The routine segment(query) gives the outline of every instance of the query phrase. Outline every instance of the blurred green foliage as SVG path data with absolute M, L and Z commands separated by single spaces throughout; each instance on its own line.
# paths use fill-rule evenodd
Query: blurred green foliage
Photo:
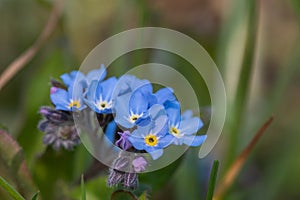
M 81 187 L 80 180 L 81 174 L 89 174 L 93 166 L 98 165 L 82 145 L 73 152 L 62 151 L 56 152 L 42 144 L 43 133 L 39 132 L 36 127 L 40 118 L 37 112 L 41 105 L 50 105 L 49 94 L 49 82 L 51 77 L 58 78 L 61 74 L 78 68 L 85 57 L 97 44 L 112 35 L 131 28 L 146 26 L 158 26 L 178 30 L 190 36 L 202 44 L 215 60 L 224 78 L 228 99 L 228 109 L 226 125 L 219 141 L 209 156 L 201 160 L 197 159 L 197 149 L 189 150 L 182 159 L 159 171 L 141 175 L 141 184 L 146 192 L 140 191 L 136 195 L 145 200 L 150 195 L 152 199 L 204 199 L 207 191 L 210 168 L 215 159 L 220 160 L 220 172 L 217 184 L 234 158 L 248 143 L 259 126 L 272 114 L 276 117 L 273 125 L 250 157 L 237 180 L 224 199 L 243 199 L 299 199 L 300 161 L 297 157 L 299 150 L 300 88 L 300 39 L 299 34 L 300 12 L 298 0 L 282 1 L 225 0 L 219 1 L 197 0 L 179 1 L 181 0 L 126 1 L 114 0 L 110 1 L 98 0 L 70 0 L 65 2 L 65 9 L 58 26 L 52 36 L 29 64 L 22 69 L 0 92 L 0 123 L 10 134 L 1 135 L 0 144 L 0 175 L 28 200 L 39 190 L 38 199 L 83 199 L 84 189 L 87 200 L 100 199 L 108 199 L 117 188 L 107 188 L 105 181 L 108 169 L 102 166 L 89 177 L 84 176 L 86 180 Z M 0 72 L 37 39 L 50 13 L 53 1 L 42 0 L 0 0 Z M 119 76 L 125 71 L 132 67 L 149 62 L 157 62 L 172 66 L 189 79 L 198 96 L 201 107 L 209 106 L 210 98 L 206 87 L 201 77 L 197 76 L 193 68 L 184 60 L 166 52 L 156 52 L 152 50 L 140 50 L 121 57 L 113 63 L 109 73 Z M 0 189 L 0 199 L 9 199 L 8 194 Z M 132 198 L 126 193 L 121 193 L 119 198 Z M 27 171 L 22 168 L 26 159 Z

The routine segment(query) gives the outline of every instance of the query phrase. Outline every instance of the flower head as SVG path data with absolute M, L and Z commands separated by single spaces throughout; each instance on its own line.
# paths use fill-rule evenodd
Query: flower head
M 51 145 L 55 150 L 58 150 L 62 148 L 69 150 L 71 150 L 80 143 L 80 139 L 74 124 L 73 118 L 71 114 L 67 112 L 56 110 L 50 107 L 49 107 L 44 106 L 40 108 L 40 112 L 45 118 L 40 122 L 38 126 L 39 130 L 40 130 L 45 133 L 44 137 L 43 138 L 43 143 L 47 145 Z
M 151 123 L 149 125 L 145 126 L 138 126 L 136 130 L 130 135 L 128 139 L 137 150 L 144 150 L 150 154 L 154 160 L 158 159 L 163 153 L 163 148 L 167 147 L 168 145 L 172 143 L 172 136 L 168 134 L 167 117 L 163 106 L 158 104 L 154 104 L 149 110 L 150 115 L 151 119 Z
M 154 100 L 153 99 L 151 95 L 152 91 L 152 89 L 151 85 L 147 84 L 136 89 L 135 91 L 127 93 L 123 95 L 116 97 L 114 107 L 116 115 L 115 118 L 116 123 L 117 123 L 123 127 L 127 128 L 131 128 L 137 125 L 144 126 L 150 123 L 149 113 L 148 110 L 150 105 L 152 105 Z
M 180 145 L 185 144 L 189 146 L 198 146 L 202 144 L 205 140 L 207 135 L 203 136 L 195 136 L 195 135 L 199 129 L 203 126 L 203 122 L 197 117 L 192 117 L 192 115 L 191 111 L 186 112 L 182 117 L 180 114 L 180 106 L 179 102 L 171 102 L 173 103 L 168 103 L 166 111 L 169 119 L 168 125 L 169 127 L 169 134 L 171 134 L 174 138 L 174 139 L 173 143 L 176 145 Z
M 69 86 L 67 90 L 67 91 L 63 89 L 58 88 L 55 92 L 50 95 L 51 100 L 54 105 L 55 105 L 57 110 L 73 111 L 80 110 L 84 109 L 86 107 L 83 102 L 83 88 L 81 84 L 76 85 L 72 84 L 74 85 Z
M 90 83 L 87 93 L 86 102 L 92 110 L 98 113 L 102 113 L 106 114 L 108 113 L 112 113 L 112 93 L 115 86 L 117 82 L 117 78 L 113 77 L 101 82 L 95 80 Z
M 48 145 L 52 145 L 52 146 L 55 150 L 59 150 L 62 148 L 69 150 L 73 150 L 73 148 L 79 144 L 80 144 L 80 139 L 75 126 L 70 125 L 66 125 L 60 126 L 50 123 L 49 122 L 47 126 L 45 129 L 45 133 L 46 133 L 43 138 L 43 143 Z

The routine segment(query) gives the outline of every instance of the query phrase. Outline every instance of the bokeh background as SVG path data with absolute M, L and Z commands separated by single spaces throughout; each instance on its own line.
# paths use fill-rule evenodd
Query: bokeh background
M 213 160 L 218 159 L 220 163 L 217 186 L 233 161 L 246 146 L 259 128 L 270 116 L 274 116 L 274 121 L 249 157 L 234 183 L 227 192 L 223 199 L 300 199 L 300 161 L 299 157 L 300 125 L 300 39 L 299 34 L 300 12 L 300 3 L 296 0 L 185 0 L 131 0 L 127 1 L 115 0 L 108 1 L 100 0 L 65 0 L 61 17 L 53 32 L 31 61 L 8 82 L 0 91 L 0 119 L 1 127 L 11 134 L 21 146 L 28 168 L 21 178 L 9 167 L 15 163 L 6 156 L 14 150 L 5 146 L 6 142 L 2 140 L 0 174 L 28 198 L 39 189 L 41 199 L 80 199 L 80 174 L 85 174 L 88 199 L 107 199 L 113 190 L 105 187 L 105 180 L 108 169 L 95 161 L 82 146 L 71 152 L 55 152 L 42 144 L 43 134 L 36 129 L 40 117 L 37 111 L 41 105 L 50 105 L 49 94 L 49 82 L 51 77 L 57 78 L 63 73 L 78 69 L 82 61 L 95 46 L 108 37 L 128 29 L 146 26 L 156 26 L 174 29 L 188 35 L 199 42 L 208 52 L 217 64 L 225 82 L 228 103 L 226 123 L 222 134 L 215 148 L 206 158 L 200 160 L 196 157 L 198 149 L 190 149 L 181 160 L 166 169 L 141 177 L 141 183 L 145 188 L 151 187 L 151 199 L 205 199 L 210 170 Z M 47 21 L 52 9 L 54 2 L 49 0 L 0 0 L 0 72 L 4 71 L 9 64 L 34 43 Z M 204 114 L 209 114 L 210 99 L 201 77 L 193 76 L 193 68 L 185 61 L 163 52 L 154 54 L 147 50 L 134 52 L 117 60 L 109 74 L 119 75 L 131 67 L 154 60 L 172 66 L 190 78 L 192 84 L 197 93 Z M 0 189 L 1 199 L 9 199 L 5 191 Z

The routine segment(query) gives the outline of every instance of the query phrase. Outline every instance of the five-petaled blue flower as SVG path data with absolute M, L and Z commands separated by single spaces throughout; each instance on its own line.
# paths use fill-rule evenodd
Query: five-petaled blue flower
M 76 85 L 76 86 L 73 84 L 69 86 L 67 90 L 66 90 L 59 88 L 53 93 L 50 96 L 52 102 L 57 110 L 73 111 L 80 110 L 81 110 L 87 107 L 86 106 L 83 102 L 83 86 L 80 84 Z
M 152 85 L 147 83 L 147 84 L 141 86 L 132 92 L 129 92 L 124 94 L 120 96 L 115 97 L 114 109 L 115 111 L 115 119 L 116 123 L 123 127 L 127 128 L 131 128 L 135 126 L 136 125 L 143 126 L 148 125 L 150 121 L 148 109 L 156 101 L 155 97 L 152 93 Z
M 117 80 L 114 76 L 102 82 L 96 81 L 97 80 L 92 81 L 88 88 L 87 93 L 86 102 L 89 107 L 96 112 L 99 113 L 105 114 L 112 113 L 112 94 L 115 86 L 117 82 Z
M 197 117 L 192 117 L 192 112 L 188 111 L 181 116 L 180 113 L 180 105 L 179 103 L 175 101 L 176 102 L 170 102 L 167 106 L 166 110 L 169 120 L 168 124 L 169 128 L 169 133 L 174 137 L 173 144 L 178 145 L 187 144 L 185 145 L 192 146 L 198 146 L 202 144 L 205 140 L 206 139 L 206 135 L 196 136 L 195 135 L 199 129 L 203 126 L 203 122 Z
M 128 139 L 137 150 L 144 150 L 149 153 L 154 160 L 158 159 L 163 153 L 163 149 L 172 143 L 173 137 L 166 132 L 168 132 L 168 128 L 167 124 L 168 118 L 166 114 L 165 110 L 163 106 L 158 104 L 154 104 L 149 110 L 150 117 L 152 122 L 146 126 L 138 126 L 136 130 L 133 131 L 131 135 L 129 135 Z

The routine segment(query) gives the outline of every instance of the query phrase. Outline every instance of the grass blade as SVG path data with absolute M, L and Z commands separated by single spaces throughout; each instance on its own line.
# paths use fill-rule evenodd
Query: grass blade
M 233 106 L 232 113 L 230 124 L 230 131 L 231 135 L 230 138 L 229 151 L 228 159 L 226 165 L 227 167 L 231 163 L 236 155 L 237 151 L 238 139 L 239 139 L 238 134 L 242 125 L 243 115 L 247 103 L 247 99 L 250 87 L 250 83 L 253 66 L 255 53 L 255 49 L 258 17 L 256 2 L 256 0 L 251 0 L 247 2 L 248 4 L 248 29 L 247 33 L 245 51 L 239 78 Z
M 82 174 L 81 179 L 81 189 L 82 195 L 81 200 L 86 200 L 86 193 L 84 180 L 84 176 Z
M 0 184 L 2 188 L 8 192 L 11 197 L 15 200 L 24 200 L 26 199 L 14 189 L 4 178 L 0 176 Z
M 215 160 L 213 164 L 211 172 L 210 177 L 208 188 L 207 194 L 206 196 L 206 200 L 212 200 L 213 198 L 215 187 L 217 176 L 218 169 L 219 165 L 219 161 L 217 160 Z
M 256 145 L 260 139 L 266 131 L 266 130 L 271 124 L 273 120 L 273 117 L 270 117 L 262 126 L 258 131 L 250 142 L 247 146 L 240 154 L 235 160 L 228 170 L 227 170 L 225 175 L 224 177 L 218 186 L 217 190 L 217 194 L 215 195 L 214 200 L 224 199 L 223 198 L 224 195 L 231 186 L 236 179 L 242 167 L 244 166 L 245 162 Z
M 40 191 L 36 192 L 33 196 L 31 200 L 37 200 L 37 199 L 39 192 Z

